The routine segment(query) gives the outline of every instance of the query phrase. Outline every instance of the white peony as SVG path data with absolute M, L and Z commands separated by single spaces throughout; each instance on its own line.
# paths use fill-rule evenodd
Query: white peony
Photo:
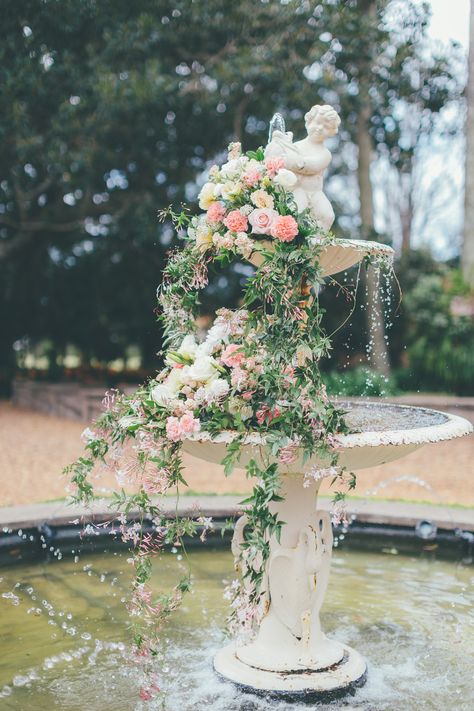
M 274 183 L 284 188 L 289 190 L 295 186 L 297 182 L 297 176 L 291 171 L 285 168 L 281 168 L 273 179 Z
M 209 383 L 205 388 L 206 394 L 206 399 L 208 403 L 214 402 L 226 396 L 229 391 L 230 387 L 228 382 L 222 378 L 219 377 Z
M 176 400 L 176 391 L 174 391 L 167 385 L 163 383 L 160 383 L 152 389 L 151 394 L 152 399 L 156 402 L 157 405 L 168 408 L 172 407 Z

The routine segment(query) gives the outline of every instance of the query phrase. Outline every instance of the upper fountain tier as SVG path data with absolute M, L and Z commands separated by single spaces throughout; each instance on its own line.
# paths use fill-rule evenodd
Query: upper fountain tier
M 377 242 L 364 240 L 335 239 L 329 244 L 327 244 L 319 254 L 318 259 L 322 272 L 322 276 L 329 276 L 346 270 L 361 261 L 366 257 L 391 261 L 394 255 L 394 251 L 391 247 Z M 258 267 L 264 262 L 264 256 L 260 251 L 256 250 L 250 255 L 249 260 L 254 266 Z M 264 240 L 258 244 L 265 250 L 273 251 L 275 245 L 270 241 Z
M 270 124 L 269 142 L 265 149 L 265 159 L 283 159 L 289 185 L 299 212 L 309 211 L 316 224 L 326 232 L 330 230 L 334 221 L 334 212 L 331 204 L 323 191 L 323 176 L 331 161 L 332 156 L 325 144 L 325 140 L 337 135 L 340 119 L 334 108 L 328 105 L 321 106 L 315 105 L 305 114 L 306 137 L 299 141 L 293 142 L 293 133 L 285 131 L 284 117 L 276 113 Z M 362 240 L 333 239 L 317 257 L 324 277 L 346 270 L 366 257 L 389 260 L 393 259 L 394 252 L 392 248 L 380 243 Z M 262 264 L 264 257 L 257 248 L 250 256 L 251 263 L 258 267 Z M 274 247 L 271 240 L 260 241 L 258 246 L 272 252 Z M 317 238 L 312 241 L 317 244 Z

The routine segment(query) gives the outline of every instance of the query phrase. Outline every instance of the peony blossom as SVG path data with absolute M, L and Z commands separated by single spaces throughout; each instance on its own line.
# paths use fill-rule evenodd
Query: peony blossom
M 274 158 L 269 158 L 265 160 L 265 166 L 270 177 L 274 177 L 280 169 L 284 168 L 284 161 L 282 157 L 272 157 Z
M 176 397 L 176 393 L 170 387 L 165 384 L 159 384 L 151 390 L 151 396 L 158 406 L 171 408 L 173 405 Z
M 279 215 L 273 223 L 271 232 L 272 236 L 283 242 L 289 242 L 293 240 L 298 233 L 298 224 L 294 218 L 290 215 L 282 216 Z
M 207 210 L 210 206 L 216 200 L 215 189 L 215 185 L 209 182 L 204 184 L 199 194 L 199 207 L 204 210 Z
M 245 360 L 245 353 L 241 350 L 241 346 L 237 344 L 229 344 L 226 348 L 221 355 L 221 361 L 229 367 L 237 367 L 241 365 Z
M 252 228 L 252 233 L 257 234 L 264 234 L 268 235 L 272 234 L 273 224 L 279 215 L 275 210 L 266 208 L 259 208 L 261 209 L 256 209 L 251 212 L 248 219 Z
M 260 189 L 255 191 L 251 195 L 251 202 L 258 208 L 273 208 L 274 204 L 273 197 L 264 190 Z
M 207 218 L 208 222 L 215 224 L 221 222 L 225 215 L 225 208 L 221 202 L 215 202 L 210 205 L 207 214 Z
M 290 190 L 296 185 L 297 181 L 297 176 L 291 171 L 282 167 L 278 172 L 274 178 L 274 183 L 286 189 Z
M 230 231 L 235 232 L 245 232 L 248 226 L 248 221 L 246 216 L 241 214 L 240 210 L 232 210 L 227 216 L 224 220 L 224 224 Z

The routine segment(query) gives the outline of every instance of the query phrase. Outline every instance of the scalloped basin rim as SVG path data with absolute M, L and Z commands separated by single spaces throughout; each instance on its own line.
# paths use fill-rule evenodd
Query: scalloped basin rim
M 399 428 L 382 430 L 370 429 L 349 434 L 336 435 L 334 450 L 339 453 L 338 466 L 354 470 L 377 466 L 393 461 L 413 452 L 424 444 L 440 442 L 469 434 L 473 429 L 472 424 L 464 418 L 435 410 L 407 405 L 393 405 L 389 403 L 340 403 L 348 405 L 350 409 L 372 414 L 377 411 L 384 416 L 383 420 L 389 420 L 390 408 L 397 413 L 398 420 L 403 419 L 405 411 L 407 419 L 417 417 L 422 420 L 439 423 L 426 426 L 413 426 L 406 429 Z M 239 434 L 235 431 L 226 430 L 214 436 L 207 432 L 199 432 L 183 442 L 183 449 L 192 456 L 214 463 L 221 463 L 226 453 L 226 445 L 234 440 Z M 243 467 L 253 457 L 261 458 L 257 448 L 265 445 L 265 437 L 257 432 L 250 432 L 243 440 L 244 445 L 238 467 Z M 281 473 L 296 474 L 313 467 L 325 468 L 331 463 L 315 455 L 305 462 L 301 456 L 294 463 L 280 466 Z
M 328 276 L 348 269 L 363 259 L 366 255 L 378 256 L 393 259 L 394 251 L 390 246 L 373 241 L 365 240 L 358 240 L 335 238 L 325 244 L 319 257 L 319 261 L 323 276 Z M 258 246 L 247 259 L 255 266 L 258 267 L 263 263 L 264 259 Z M 260 247 L 270 251 L 274 251 L 274 244 L 271 240 L 263 239 L 257 243 Z M 315 237 L 308 239 L 308 242 L 315 245 L 322 241 Z
M 369 446 L 374 447 L 387 444 L 394 445 L 433 443 L 467 435 L 473 431 L 473 425 L 466 419 L 458 416 L 429 408 L 418 407 L 407 405 L 393 405 L 389 403 L 357 403 L 356 407 L 373 409 L 394 407 L 408 411 L 438 415 L 444 419 L 441 423 L 427 426 L 413 427 L 404 430 L 398 429 L 377 430 L 335 435 L 334 438 L 338 443 L 337 449 Z M 213 436 L 208 432 L 203 431 L 190 436 L 189 441 L 196 441 L 222 443 L 230 443 L 239 435 L 235 430 L 225 430 Z M 243 443 L 257 446 L 265 444 L 265 436 L 255 432 L 250 432 L 244 438 Z M 341 406 L 353 404 L 342 402 Z

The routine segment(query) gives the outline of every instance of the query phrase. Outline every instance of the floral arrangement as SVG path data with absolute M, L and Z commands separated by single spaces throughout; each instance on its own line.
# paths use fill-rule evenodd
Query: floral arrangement
M 250 633 L 260 611 L 261 587 L 271 535 L 279 536 L 283 524 L 270 509 L 271 502 L 281 500 L 278 468 L 302 458 L 307 462 L 314 454 L 328 465 L 323 469 L 307 469 L 306 478 L 330 476 L 353 488 L 354 477 L 337 466 L 336 434 L 346 432 L 344 413 L 328 400 L 317 363 L 329 351 L 330 343 L 320 325 L 323 313 L 313 295 L 322 281 L 318 255 L 332 237 L 319 229 L 308 212 L 298 213 L 291 191 L 296 179 L 279 158 L 266 159 L 262 149 L 242 155 L 239 144 L 230 144 L 228 161 L 220 167 L 213 166 L 198 198 L 203 213 L 197 216 L 167 211 L 184 237 L 184 246 L 170 256 L 158 295 L 165 332 L 165 366 L 157 376 L 129 397 L 113 393 L 106 397 L 104 412 L 84 435 L 87 453 L 67 469 L 74 489 L 73 500 L 88 503 L 95 494 L 90 476 L 98 462 L 114 471 L 120 489 L 114 493 L 113 505 L 119 513 L 122 536 L 134 546 L 130 560 L 136 571 L 129 604 L 133 622 L 132 656 L 148 674 L 139 695 L 146 700 L 159 691 L 159 681 L 153 676 L 159 654 L 162 623 L 179 605 L 191 582 L 186 575 L 168 595 L 154 596 L 148 585 L 153 557 L 167 545 L 182 546 L 184 537 L 207 533 L 213 522 L 200 516 L 168 518 L 160 510 L 159 497 L 178 492 L 186 485 L 181 456 L 186 441 L 228 435 L 224 469 L 229 476 L 250 436 L 257 434 L 265 444 L 246 466 L 247 475 L 254 483 L 252 494 L 243 502 L 248 520 L 242 552 L 243 583 L 235 581 L 227 592 L 232 608 L 230 628 Z M 248 282 L 241 310 L 221 309 L 203 341 L 198 338 L 196 323 L 199 306 L 199 293 L 208 283 L 208 265 L 214 261 L 229 262 L 237 258 L 251 259 L 257 253 L 261 264 Z M 336 491 L 335 519 L 343 518 L 343 491 Z M 152 521 L 153 533 L 144 534 L 143 521 Z

